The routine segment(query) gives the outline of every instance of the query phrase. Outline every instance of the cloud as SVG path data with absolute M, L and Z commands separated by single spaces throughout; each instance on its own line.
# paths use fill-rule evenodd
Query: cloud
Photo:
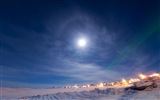
M 64 60 L 65 66 L 59 68 L 55 68 L 49 69 L 55 74 L 69 77 L 74 78 L 78 80 L 85 81 L 96 81 L 94 82 L 102 81 L 106 81 L 115 80 L 120 77 L 121 77 L 121 74 L 115 71 L 107 70 L 106 70 L 101 66 L 99 66 L 93 63 L 81 63 L 71 60 Z

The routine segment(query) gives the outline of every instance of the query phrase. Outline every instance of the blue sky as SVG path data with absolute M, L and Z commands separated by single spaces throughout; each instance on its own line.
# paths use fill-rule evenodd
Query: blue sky
M 141 72 L 145 73 L 156 72 L 160 72 L 160 52 L 159 15 L 159 0 L 123 1 L 106 1 L 102 0 L 98 1 L 89 0 L 83 1 L 79 0 L 49 1 L 24 1 L 2 1 L 1 32 L 1 79 L 2 83 L 1 86 L 6 87 L 30 87 L 34 88 L 45 87 L 60 86 L 78 84 L 83 84 L 105 82 L 109 82 L 119 80 L 122 78 L 129 78 L 134 76 Z M 84 37 L 87 39 L 87 46 L 84 48 L 79 48 L 76 43 L 79 38 Z

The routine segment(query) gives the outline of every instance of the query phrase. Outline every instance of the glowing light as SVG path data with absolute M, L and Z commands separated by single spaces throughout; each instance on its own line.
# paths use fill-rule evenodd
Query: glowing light
M 84 85 L 82 86 L 85 88 L 88 86 Z
M 148 76 L 152 77 L 156 76 L 160 76 L 160 74 L 156 73 L 153 74 Z
M 129 83 L 133 83 L 133 79 L 131 79 L 130 78 Z
M 101 83 L 96 86 L 100 87 L 103 87 L 104 85 L 105 84 Z
M 142 79 L 145 79 L 147 77 L 145 75 L 141 74 L 138 76 Z
M 122 83 L 123 85 L 127 85 L 128 84 L 126 80 L 124 79 L 122 79 Z
M 160 79 L 160 73 L 154 73 L 150 75 L 139 74 L 139 77 L 141 78 L 132 78 L 127 80 L 123 79 L 121 80 L 123 81 L 118 82 L 104 83 L 100 83 L 96 85 L 92 84 L 94 85 L 90 84 L 86 85 L 78 85 L 70 86 L 66 86 L 66 88 L 81 88 L 81 87 L 85 88 L 89 88 L 94 86 L 95 88 L 95 86 L 100 88 L 101 87 L 111 86 L 120 85 L 125 85 L 123 86 L 135 83 L 139 81 L 150 80 L 151 79 L 152 80 L 156 79 Z
M 112 81 L 111 85 L 113 86 L 114 84 Z
M 134 82 L 141 81 L 139 79 L 135 79 L 136 81 Z
M 72 87 L 77 88 L 79 87 L 76 85 Z
M 82 39 L 79 39 L 77 44 L 78 44 L 79 47 L 85 47 L 87 42 L 88 41 L 84 38 L 80 38 Z
M 130 84 L 141 80 L 137 79 L 130 79 L 128 83 L 130 83 Z

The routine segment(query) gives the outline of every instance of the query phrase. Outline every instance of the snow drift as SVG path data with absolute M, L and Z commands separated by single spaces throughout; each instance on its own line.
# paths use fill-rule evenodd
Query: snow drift
M 89 91 L 73 92 L 68 92 L 52 94 L 40 95 L 34 96 L 30 96 L 19 98 L 22 100 L 108 100 L 106 99 L 113 100 L 141 100 L 139 99 L 148 100 L 160 100 L 160 90 L 159 88 L 155 88 L 149 89 L 151 90 L 145 89 L 140 91 L 132 88 L 130 87 L 126 88 L 108 88 L 103 90 L 97 89 L 96 89 Z
M 32 89 L 33 90 L 28 89 L 18 90 L 12 90 L 3 88 L 1 98 L 3 100 L 42 100 L 160 100 L 160 77 L 152 76 L 154 77 L 145 77 L 145 78 L 135 82 L 131 85 L 119 86 L 107 86 L 100 88 L 84 88 L 76 89 L 72 88 L 68 89 L 60 89 L 55 91 L 55 89 L 36 90 Z M 16 98 L 9 98 L 7 99 L 7 95 L 4 96 L 3 94 L 4 92 L 6 93 L 15 94 L 10 97 L 16 97 L 16 95 L 18 95 L 18 97 Z M 27 95 L 29 96 L 24 96 L 24 92 L 25 93 L 31 93 L 33 94 L 29 94 Z M 11 93 L 13 92 L 17 92 L 17 94 L 16 93 Z M 22 93 L 21 95 L 20 97 L 20 93 Z M 5 92 L 6 91 L 7 89 L 7 92 Z M 28 94 L 25 94 L 26 95 Z
M 22 97 L 19 99 L 26 100 L 104 100 L 108 99 L 113 100 L 141 100 L 139 99 L 148 100 L 160 100 L 160 78 L 156 77 L 149 77 L 147 78 L 142 80 L 134 83 L 133 86 L 125 87 L 118 88 L 118 87 L 102 89 L 96 88 L 93 90 L 88 91 L 74 92 L 68 92 L 52 94 L 40 95 L 34 96 L 30 96 Z

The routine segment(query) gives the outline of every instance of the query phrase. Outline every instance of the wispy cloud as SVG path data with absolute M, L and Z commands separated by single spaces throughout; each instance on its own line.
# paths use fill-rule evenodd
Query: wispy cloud
M 33 84 L 36 79 L 41 78 L 42 82 L 48 79 L 57 81 L 58 80 L 62 80 L 56 83 L 62 83 L 63 79 L 69 82 L 67 79 L 78 80 L 84 82 L 90 82 L 107 81 L 120 79 L 122 77 L 128 77 L 134 75 L 138 72 L 146 71 L 151 64 L 156 62 L 160 59 L 151 59 L 151 54 L 140 54 L 144 51 L 136 52 L 139 50 L 129 48 L 129 52 L 124 57 L 118 56 L 128 44 L 132 37 L 125 36 L 126 32 L 117 30 L 112 30 L 111 26 L 114 27 L 108 23 L 103 25 L 96 17 L 85 13 L 75 11 L 69 14 L 67 13 L 57 15 L 56 20 L 53 20 L 56 14 L 50 17 L 43 26 L 45 31 L 40 32 L 35 30 L 33 28 L 29 29 L 21 26 L 10 25 L 11 27 L 7 28 L 2 37 L 3 50 L 2 54 L 3 58 L 2 70 L 3 77 L 3 81 L 9 80 L 14 82 L 21 81 L 24 77 L 29 83 Z M 88 39 L 88 45 L 85 50 L 81 50 L 75 46 L 77 39 L 80 35 L 85 35 Z M 115 59 L 118 63 L 111 65 L 111 69 L 107 69 L 110 63 L 114 62 Z M 13 30 L 10 32 L 15 34 L 5 34 L 9 30 Z M 121 60 L 118 58 L 124 58 Z M 118 62 L 116 59 L 117 56 Z
M 85 81 L 96 81 L 94 82 L 102 81 L 106 81 L 115 80 L 120 77 L 121 77 L 121 74 L 118 72 L 109 70 L 105 70 L 102 66 L 99 66 L 93 63 L 89 63 L 85 64 L 86 63 L 81 63 L 69 60 L 64 60 L 64 62 L 66 66 L 65 66 L 58 68 L 54 68 L 50 69 L 54 74 L 70 77 L 74 78 L 78 80 Z

